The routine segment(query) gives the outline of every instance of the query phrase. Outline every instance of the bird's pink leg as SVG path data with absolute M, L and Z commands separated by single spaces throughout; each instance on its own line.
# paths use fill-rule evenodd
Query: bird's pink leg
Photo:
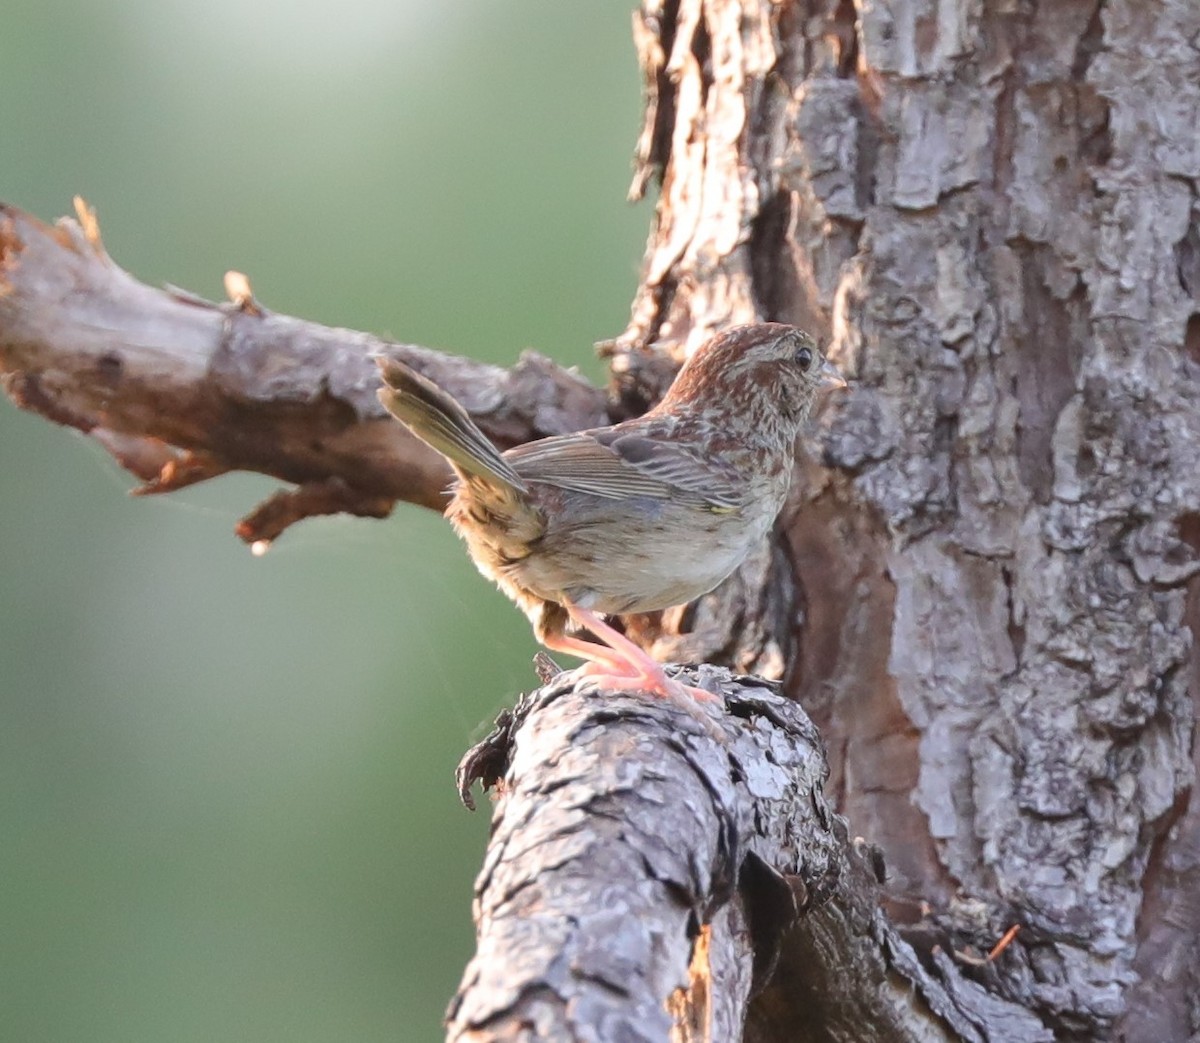
M 543 636 L 542 641 L 549 648 L 589 660 L 588 664 L 579 673 L 603 688 L 642 691 L 672 698 L 683 696 L 708 702 L 719 701 L 712 693 L 669 679 L 659 663 L 621 633 L 608 625 L 594 613 L 567 602 L 562 603 L 573 622 L 595 635 L 603 644 L 599 645 L 562 635 Z
M 590 668 L 599 667 L 614 675 L 628 671 L 626 662 L 616 655 L 614 651 L 606 646 L 561 634 L 540 634 L 539 639 L 543 645 L 552 651 L 562 652 L 587 661 L 586 665 L 580 670 L 591 672 Z

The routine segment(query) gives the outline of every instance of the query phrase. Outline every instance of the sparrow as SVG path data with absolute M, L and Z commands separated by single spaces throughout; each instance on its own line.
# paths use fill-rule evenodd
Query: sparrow
M 385 409 L 449 461 L 457 478 L 446 514 L 481 573 L 494 581 L 527 614 L 538 640 L 548 649 L 586 660 L 575 676 L 605 689 L 709 700 L 716 697 L 668 678 L 660 664 L 602 618 L 659 610 L 684 604 L 716 588 L 767 536 L 786 499 L 793 469 L 795 441 L 821 391 L 846 384 L 809 334 L 789 325 L 766 323 L 729 328 L 706 343 L 683 366 L 663 399 L 644 415 L 614 425 L 545 438 L 500 452 L 452 396 L 402 363 L 386 357 L 377 359 L 384 385 L 377 394 Z

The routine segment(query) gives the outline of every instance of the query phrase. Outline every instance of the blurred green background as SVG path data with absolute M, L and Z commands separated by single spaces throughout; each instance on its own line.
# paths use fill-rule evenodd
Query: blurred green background
M 478 575 L 440 517 L 403 506 L 386 522 L 344 518 L 304 522 L 259 561 L 232 536 L 233 523 L 276 486 L 268 479 L 236 475 L 164 499 L 130 500 L 129 481 L 96 445 L 0 403 L 0 1039 L 27 1042 L 432 1040 L 471 948 L 470 891 L 486 838 L 487 804 L 473 817 L 458 807 L 451 776 L 459 754 L 531 680 L 534 643 L 524 618 Z M 219 298 L 225 269 L 245 270 L 267 307 L 509 364 L 528 345 L 600 377 L 591 344 L 624 328 L 650 211 L 624 204 L 640 107 L 628 7 L 551 2 L 356 0 L 308 9 L 282 3 L 8 0 L 0 36 L 0 198 L 52 220 L 80 193 L 97 207 L 109 253 L 138 277 Z

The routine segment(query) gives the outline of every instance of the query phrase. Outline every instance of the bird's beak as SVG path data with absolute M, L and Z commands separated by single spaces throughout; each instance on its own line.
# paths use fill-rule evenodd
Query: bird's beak
M 819 374 L 818 388 L 822 390 L 829 390 L 846 387 L 847 383 L 836 366 L 827 359 L 824 359 Z

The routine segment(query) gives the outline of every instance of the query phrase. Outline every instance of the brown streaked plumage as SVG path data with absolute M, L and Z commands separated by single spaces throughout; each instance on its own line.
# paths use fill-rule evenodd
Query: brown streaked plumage
M 794 441 L 820 389 L 845 384 L 805 332 L 779 323 L 732 328 L 707 343 L 687 362 L 662 401 L 643 416 L 613 426 L 543 439 L 500 453 L 450 395 L 400 363 L 381 358 L 382 404 L 451 463 L 459 479 L 447 514 L 481 572 L 493 580 L 526 612 L 544 646 L 589 660 L 580 672 L 603 687 L 677 694 L 680 687 L 645 653 L 599 617 L 663 609 L 689 601 L 717 587 L 767 534 L 786 497 L 793 464 Z M 570 623 L 593 634 L 602 644 L 581 640 L 566 633 Z

